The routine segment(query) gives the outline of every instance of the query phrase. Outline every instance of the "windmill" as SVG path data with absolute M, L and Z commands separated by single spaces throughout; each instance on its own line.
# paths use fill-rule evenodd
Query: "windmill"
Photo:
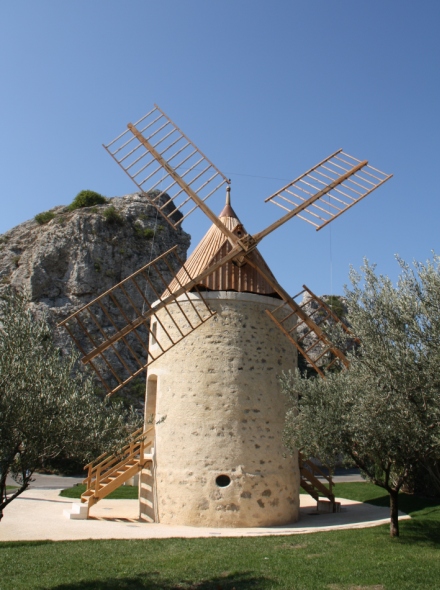
M 317 497 L 320 491 L 334 501 L 332 494 L 293 457 L 283 457 L 282 426 L 285 404 L 276 382 L 276 372 L 295 367 L 296 349 L 323 378 L 328 370 L 349 366 L 345 353 L 332 343 L 326 326 L 337 323 L 351 336 L 332 310 L 308 288 L 292 298 L 277 281 L 256 247 L 262 239 L 296 216 L 320 230 L 388 180 L 390 176 L 339 149 L 265 200 L 279 206 L 285 212 L 278 220 L 254 235 L 248 234 L 230 205 L 230 181 L 192 142 L 157 105 L 152 110 L 104 147 L 163 219 L 176 229 L 191 213 L 200 209 L 214 224 L 186 263 L 179 259 L 175 246 L 61 322 L 81 350 L 83 363 L 91 365 L 110 396 L 147 370 L 146 420 L 153 415 L 152 425 L 135 434 L 122 455 L 101 457 L 89 466 L 88 489 L 82 499 L 89 507 L 136 472 L 141 471 L 141 514 L 146 520 L 167 523 L 230 526 L 265 526 L 297 520 L 299 485 Z M 224 186 L 227 194 L 226 206 L 217 218 L 206 201 Z M 297 298 L 306 293 L 313 311 Z

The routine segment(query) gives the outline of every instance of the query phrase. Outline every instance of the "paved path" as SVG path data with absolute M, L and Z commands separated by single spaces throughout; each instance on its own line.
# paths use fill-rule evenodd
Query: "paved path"
M 63 489 L 71 487 L 83 481 L 84 477 L 61 476 L 55 475 L 34 473 L 32 476 L 32 482 L 29 489 L 39 488 L 40 489 Z M 18 485 L 11 477 L 7 477 L 7 485 L 16 486 Z
M 295 524 L 278 527 L 252 528 L 204 528 L 145 523 L 138 518 L 139 505 L 137 500 L 102 500 L 91 509 L 92 520 L 69 520 L 63 516 L 63 510 L 71 508 L 72 500 L 59 496 L 59 489 L 28 489 L 6 508 L 0 526 L 0 541 L 46 540 L 111 539 L 139 539 L 185 537 L 245 537 L 271 535 L 287 535 L 344 529 L 370 527 L 389 522 L 389 509 L 338 498 L 342 505 L 342 512 L 334 514 L 316 514 L 316 504 L 310 496 L 301 494 L 301 508 L 299 521 Z M 401 519 L 410 517 L 401 513 Z

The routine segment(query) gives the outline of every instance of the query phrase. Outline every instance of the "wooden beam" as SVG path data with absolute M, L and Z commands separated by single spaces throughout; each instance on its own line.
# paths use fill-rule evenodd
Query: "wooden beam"
M 257 244 L 267 235 L 282 225 L 287 221 L 298 214 L 334 188 L 346 180 L 369 163 L 366 160 L 361 162 L 346 173 L 338 178 L 334 181 L 298 206 L 262 231 L 252 236 Z
M 248 256 L 246 259 L 248 263 L 255 267 L 258 271 L 274 289 L 280 296 L 295 312 L 297 316 L 301 318 L 308 327 L 312 329 L 323 342 L 331 348 L 331 352 L 333 353 L 343 362 L 344 366 L 348 367 L 348 361 L 345 356 L 341 351 L 334 347 L 332 343 L 318 325 L 313 322 L 309 317 L 281 286 L 278 282 L 261 268 L 258 268 Z
M 225 226 L 206 204 L 176 172 L 169 164 L 154 148 L 143 136 L 136 128 L 133 124 L 129 123 L 127 126 L 128 128 L 138 140 L 153 156 L 176 182 L 191 198 L 195 203 L 216 226 L 221 230 L 223 234 L 227 236 L 231 243 L 235 244 L 239 239 L 229 230 Z
M 146 322 L 151 316 L 156 314 L 161 309 L 173 302 L 181 295 L 188 292 L 202 280 L 229 261 L 233 260 L 236 256 L 242 252 L 241 247 L 237 244 L 230 252 L 220 260 L 212 265 L 202 273 L 159 302 L 157 305 L 142 316 L 137 318 L 118 332 L 114 334 L 104 342 L 80 360 L 84 364 L 89 362 L 108 348 L 113 344 L 121 339 L 141 324 Z

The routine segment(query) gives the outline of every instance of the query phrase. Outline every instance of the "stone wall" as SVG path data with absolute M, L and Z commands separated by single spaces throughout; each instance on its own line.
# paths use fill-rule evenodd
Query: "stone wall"
M 298 516 L 299 478 L 297 458 L 287 455 L 282 440 L 286 402 L 276 378 L 283 370 L 293 369 L 296 364 L 296 351 L 263 310 L 280 304 L 276 299 L 252 294 L 228 292 L 212 292 L 203 294 L 217 314 L 170 350 L 149 368 L 148 380 L 157 381 L 156 426 L 156 515 L 161 523 L 203 526 L 260 526 L 279 525 L 296 521 Z M 162 311 L 160 317 L 167 330 L 176 329 Z M 220 475 L 230 484 L 223 487 L 215 482 Z M 182 303 L 186 313 L 191 314 L 190 304 Z M 154 403 L 150 401 L 147 413 L 154 413 Z

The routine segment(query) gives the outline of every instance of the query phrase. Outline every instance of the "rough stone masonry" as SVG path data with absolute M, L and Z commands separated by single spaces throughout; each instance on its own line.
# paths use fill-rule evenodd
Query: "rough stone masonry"
M 179 256 L 185 261 L 191 237 L 181 229 L 174 230 L 148 202 L 146 197 L 137 193 L 109 199 L 107 204 L 77 209 L 72 211 L 62 205 L 51 210 L 55 216 L 50 222 L 40 225 L 34 220 L 27 221 L 0 235 L 0 291 L 9 285 L 26 291 L 29 295 L 32 309 L 38 313 L 47 315 L 49 322 L 54 326 L 87 303 L 176 244 Z M 132 403 L 143 405 L 145 389 L 145 376 L 125 392 Z M 64 329 L 55 330 L 56 342 L 66 354 L 72 349 L 72 341 Z M 105 211 L 112 205 L 116 211 L 116 219 L 106 218 Z M 160 291 L 164 285 L 156 285 Z M 163 204 L 168 199 L 164 196 Z

